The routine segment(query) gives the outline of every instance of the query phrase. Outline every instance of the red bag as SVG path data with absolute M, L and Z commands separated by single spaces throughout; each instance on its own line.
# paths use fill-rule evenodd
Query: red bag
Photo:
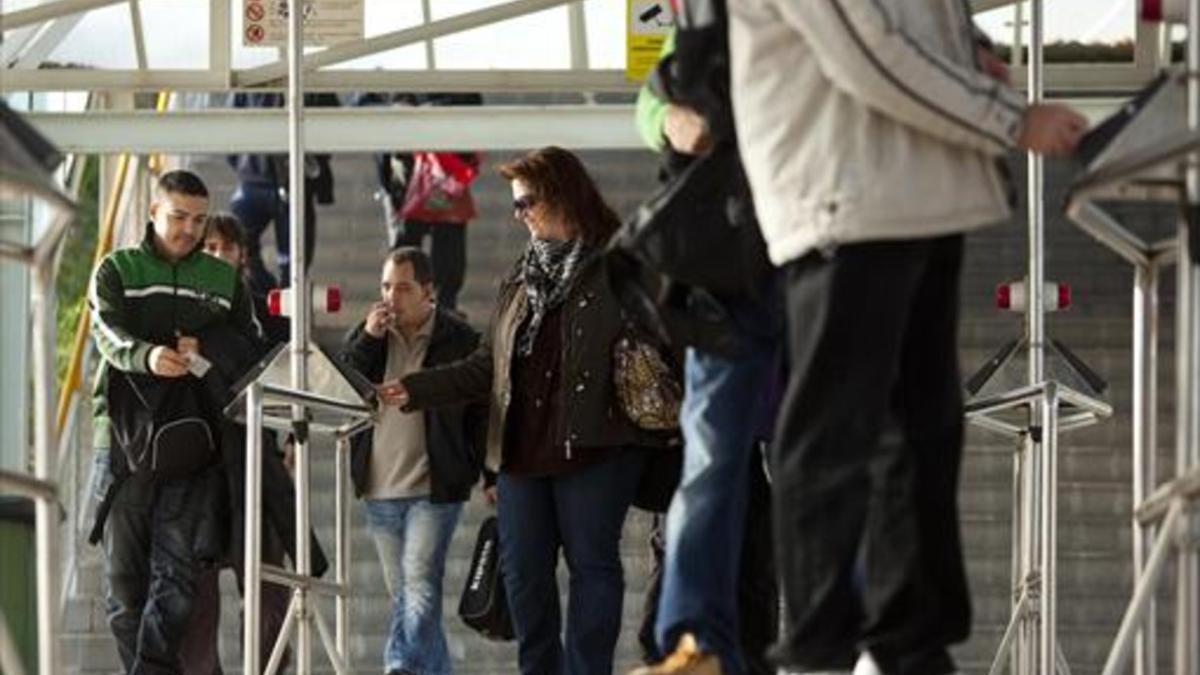
M 478 174 L 478 168 L 454 153 L 416 152 L 414 156 L 413 170 L 408 182 L 404 202 L 399 215 L 402 220 L 416 220 L 432 222 L 466 222 L 476 217 L 477 211 L 468 187 Z

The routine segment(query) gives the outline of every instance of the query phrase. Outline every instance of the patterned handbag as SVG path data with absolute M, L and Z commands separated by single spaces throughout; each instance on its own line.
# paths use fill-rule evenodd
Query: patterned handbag
M 683 393 L 683 389 L 678 376 L 660 350 L 630 327 L 616 341 L 613 348 L 613 381 L 619 405 L 627 417 L 639 428 L 650 431 L 673 431 L 679 429 L 679 417 Z

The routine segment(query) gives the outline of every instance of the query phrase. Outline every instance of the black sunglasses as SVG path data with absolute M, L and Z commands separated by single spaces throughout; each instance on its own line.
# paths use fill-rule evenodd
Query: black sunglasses
M 524 196 L 514 199 L 512 205 L 514 212 L 521 216 L 534 206 L 536 205 L 537 199 L 532 195 L 524 195 Z

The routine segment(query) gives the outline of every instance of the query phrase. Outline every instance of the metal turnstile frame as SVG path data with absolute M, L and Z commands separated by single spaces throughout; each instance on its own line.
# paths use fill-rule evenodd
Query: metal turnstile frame
M 1189 231 L 1189 225 L 1200 226 L 1200 96 L 1200 3 L 1190 2 L 1188 13 L 1187 64 L 1187 131 L 1097 171 L 1079 182 L 1068 203 L 1068 215 L 1079 227 L 1134 266 L 1134 342 L 1133 491 L 1135 508 L 1132 520 L 1135 587 L 1101 675 L 1117 675 L 1125 670 L 1132 654 L 1136 675 L 1154 675 L 1157 669 L 1156 590 L 1172 548 L 1177 556 L 1176 611 L 1174 657 L 1176 673 L 1200 673 L 1200 646 L 1195 638 L 1200 627 L 1200 560 L 1198 556 L 1200 519 L 1195 512 L 1200 499 L 1200 340 L 1200 260 L 1194 257 L 1195 246 L 1188 237 L 1200 237 L 1200 231 Z M 1176 386 L 1175 477 L 1157 487 L 1157 384 L 1159 311 L 1159 286 L 1162 270 L 1174 262 L 1177 271 L 1175 355 Z M 1125 199 L 1180 202 L 1185 208 L 1174 238 L 1149 243 L 1126 228 L 1096 202 L 1115 195 Z M 1163 181 L 1161 177 L 1139 181 L 1139 174 L 1171 164 L 1182 174 L 1182 180 Z
M 246 480 L 244 590 L 246 623 L 243 633 L 243 672 L 252 675 L 260 672 L 259 640 L 261 607 L 260 580 L 291 586 L 294 591 L 283 626 L 268 659 L 266 673 L 273 674 L 282 659 L 291 630 L 296 629 L 296 675 L 311 675 L 314 627 L 335 671 L 340 675 L 351 674 L 349 646 L 350 556 L 349 517 L 350 482 L 349 471 L 349 437 L 371 426 L 374 411 L 361 401 L 351 402 L 328 397 L 308 389 L 312 307 L 305 246 L 305 199 L 303 101 L 303 12 L 292 12 L 288 15 L 287 69 L 287 106 L 289 159 L 290 283 L 293 298 L 289 346 L 291 387 L 282 387 L 255 381 L 246 390 L 247 461 Z M 263 564 L 261 558 L 261 535 L 262 445 L 259 430 L 268 422 L 302 432 L 295 435 L 295 572 Z M 337 442 L 335 512 L 336 546 L 333 583 L 312 576 L 310 541 L 310 431 L 332 431 Z M 332 635 L 312 595 L 332 595 L 335 599 L 335 628 Z M 309 409 L 343 416 L 347 423 L 332 427 L 311 424 Z M 265 415 L 263 405 L 273 402 L 291 403 L 290 417 L 275 419 Z
M 1058 642 L 1056 577 L 1058 436 L 1062 432 L 1090 425 L 1112 416 L 1112 407 L 1047 377 L 1045 365 L 1045 247 L 1044 160 L 1039 154 L 1028 153 L 1028 262 L 1025 325 L 1028 349 L 1027 385 L 1015 390 L 969 401 L 965 407 L 967 421 L 975 426 L 1009 436 L 1018 442 L 1013 471 L 1012 562 L 1013 603 L 1010 617 L 990 669 L 990 675 L 998 675 L 1008 662 L 1014 675 L 1070 675 L 1070 668 Z M 1027 95 L 1030 106 L 1044 102 L 1043 0 L 1030 0 L 1030 29 Z M 1016 423 L 1001 416 L 1012 411 L 1025 412 L 1025 422 Z
M 246 400 L 247 452 L 245 509 L 244 610 L 248 620 L 244 622 L 243 649 L 244 672 L 274 674 L 280 666 L 293 627 L 300 637 L 315 627 L 322 645 L 338 675 L 353 673 L 349 651 L 349 606 L 351 591 L 350 498 L 349 439 L 372 425 L 373 412 L 370 408 L 284 387 L 255 382 L 248 386 Z M 336 427 L 312 426 L 311 431 L 332 433 L 336 441 L 335 462 L 335 527 L 336 539 L 332 582 L 312 577 L 308 557 L 310 493 L 306 472 L 298 470 L 311 460 L 306 449 L 303 460 L 297 454 L 296 510 L 305 515 L 303 526 L 297 517 L 297 559 L 295 572 L 262 563 L 262 435 L 254 431 L 263 428 L 292 429 L 292 418 L 272 418 L 264 414 L 264 406 L 272 403 L 286 403 L 345 416 L 346 422 Z M 261 615 L 261 580 L 295 589 L 282 626 L 264 669 L 260 670 L 262 656 L 259 652 L 261 623 L 253 618 Z M 331 596 L 335 599 L 335 624 L 333 633 L 312 598 L 313 594 Z M 311 643 L 298 639 L 297 672 L 311 673 Z M 297 447 L 308 447 L 307 438 L 298 440 Z

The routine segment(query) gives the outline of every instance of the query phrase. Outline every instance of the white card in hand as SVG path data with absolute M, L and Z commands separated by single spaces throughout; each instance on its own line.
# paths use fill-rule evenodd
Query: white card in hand
M 208 371 L 212 367 L 212 363 L 196 352 L 188 352 L 183 355 L 188 363 L 188 371 L 198 378 L 203 378 Z

